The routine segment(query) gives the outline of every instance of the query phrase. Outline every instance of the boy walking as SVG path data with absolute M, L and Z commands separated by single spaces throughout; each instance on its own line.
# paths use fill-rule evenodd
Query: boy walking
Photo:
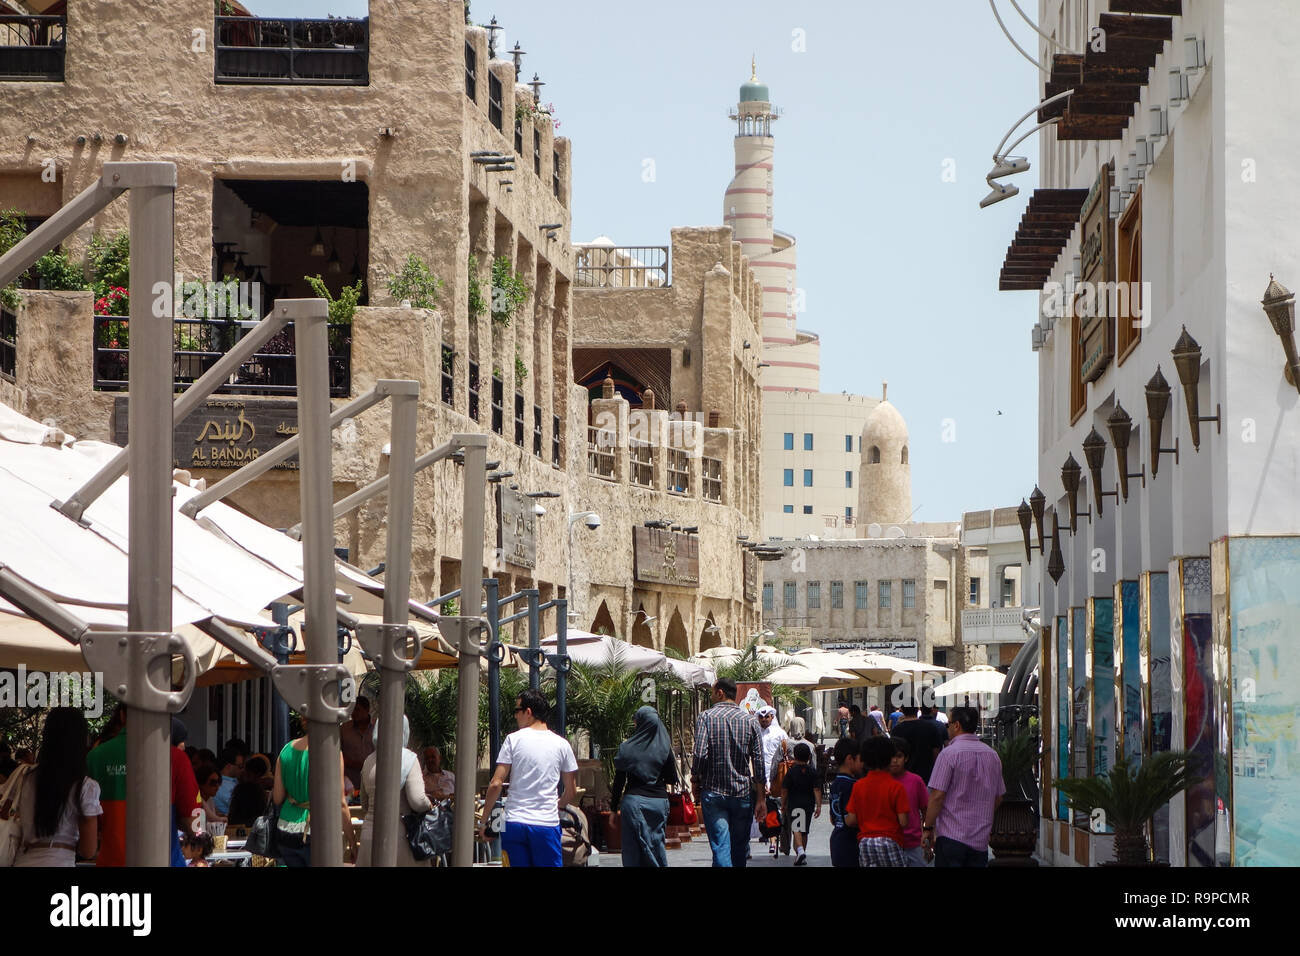
M 807 838 L 813 818 L 820 816 L 822 802 L 820 781 L 810 765 L 812 751 L 807 743 L 799 743 L 793 748 L 794 766 L 784 775 L 781 802 L 782 819 L 789 820 L 796 854 L 794 866 L 807 866 L 806 850 Z
M 896 736 L 891 740 L 896 748 L 890 766 L 890 775 L 902 785 L 908 797 L 911 808 L 903 833 L 902 845 L 904 858 L 908 867 L 923 867 L 927 865 L 924 856 L 922 822 L 928 803 L 928 791 L 924 780 L 918 775 L 907 770 L 907 765 L 910 755 L 910 744 L 906 739 Z
M 902 867 L 906 865 L 902 850 L 903 829 L 907 822 L 911 807 L 903 786 L 891 776 L 888 770 L 894 754 L 894 746 L 888 738 L 874 736 L 863 743 L 862 752 L 867 775 L 855 783 L 845 815 L 845 822 L 859 830 L 859 865 L 863 867 Z
M 862 767 L 859 744 L 849 737 L 843 737 L 834 744 L 833 757 L 839 770 L 830 787 L 830 816 L 833 828 L 830 838 L 831 863 L 833 867 L 854 868 L 859 867 L 858 834 L 856 826 L 849 826 L 845 820 L 845 813 L 854 785 L 862 774 Z

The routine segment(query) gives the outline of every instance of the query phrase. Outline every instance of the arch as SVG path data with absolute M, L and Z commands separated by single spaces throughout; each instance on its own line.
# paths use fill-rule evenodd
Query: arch
M 617 637 L 617 632 L 613 618 L 606 601 L 602 601 L 589 629 L 593 634 L 603 634 Z
M 904 445 L 901 452 L 901 464 L 905 465 L 909 463 L 908 458 L 908 447 Z
M 631 633 L 631 644 L 654 649 L 653 631 L 650 626 L 643 622 L 645 615 L 634 612 Z M 639 603 L 637 611 L 644 611 L 644 605 Z
M 677 651 L 684 657 L 690 657 L 689 641 L 685 627 L 679 610 L 674 610 L 666 631 L 665 640 L 665 648 L 670 647 Z
M 699 638 L 699 646 L 701 651 L 714 647 L 722 646 L 723 642 L 723 633 L 714 620 L 711 612 L 704 621 Z M 717 630 L 710 632 L 710 628 L 717 628 Z
M 880 464 L 881 459 L 879 446 L 872 445 L 870 449 L 869 454 L 869 463 L 874 464 Z

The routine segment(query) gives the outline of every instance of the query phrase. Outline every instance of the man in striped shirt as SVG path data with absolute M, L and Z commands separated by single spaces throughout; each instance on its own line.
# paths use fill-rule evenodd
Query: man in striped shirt
M 923 826 L 923 846 L 928 853 L 932 851 L 936 867 L 986 867 L 988 860 L 988 842 L 995 812 L 1005 792 L 1000 760 L 995 752 L 975 736 L 979 720 L 977 711 L 970 707 L 957 707 L 952 710 L 948 726 L 949 742 L 936 759 L 929 781 L 930 799 Z
M 702 713 L 698 719 L 695 732 L 695 750 L 692 766 L 692 785 L 698 794 L 715 867 L 744 867 L 747 859 L 751 819 L 761 819 L 765 806 L 766 786 L 758 720 L 736 704 L 736 683 L 728 678 L 719 678 L 714 687 L 714 706 Z

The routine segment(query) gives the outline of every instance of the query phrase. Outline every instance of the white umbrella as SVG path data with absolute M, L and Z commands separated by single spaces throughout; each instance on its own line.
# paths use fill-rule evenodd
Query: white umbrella
M 818 690 L 854 686 L 862 680 L 852 674 L 840 672 L 815 669 L 798 664 L 788 664 L 772 672 L 767 678 L 770 682 L 801 689 L 811 689 Z
M 983 693 L 997 694 L 1002 691 L 1006 677 L 992 666 L 986 665 L 975 665 L 971 669 L 936 688 L 933 693 L 936 698 L 978 694 Z

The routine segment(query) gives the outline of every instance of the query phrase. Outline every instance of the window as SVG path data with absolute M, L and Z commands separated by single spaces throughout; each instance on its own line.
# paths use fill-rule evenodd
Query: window
M 541 141 L 540 130 L 534 126 L 533 149 L 533 162 L 535 174 L 539 177 L 541 176 L 541 156 L 540 145 Z
M 476 52 L 470 42 L 465 43 L 465 89 L 467 97 L 476 101 Z
M 794 610 L 797 606 L 797 591 L 795 582 L 784 582 L 783 587 L 783 605 L 786 610 Z
M 904 609 L 913 609 L 916 605 L 916 584 L 915 580 L 903 580 L 902 584 L 903 606 Z
M 1119 283 L 1117 294 L 1117 364 L 1122 364 L 1131 350 L 1136 347 L 1141 337 L 1141 322 L 1146 318 L 1142 310 L 1150 304 L 1143 303 L 1141 297 L 1142 265 L 1141 255 L 1142 191 L 1140 186 L 1118 223 L 1117 277 Z
M 814 450 L 813 437 L 811 433 L 805 433 L 803 436 L 804 451 L 810 451 Z
M 980 579 L 977 577 L 972 577 L 970 581 L 969 604 L 973 606 L 978 606 L 980 602 Z
M 881 462 L 879 446 L 872 446 L 870 450 L 869 461 L 872 464 L 877 464 Z
M 1074 422 L 1082 413 L 1086 404 L 1086 384 L 1082 377 L 1083 346 L 1081 339 L 1082 319 L 1078 316 L 1068 320 L 1071 346 L 1071 362 L 1069 388 L 1069 421 Z M 1063 331 L 1067 320 L 1061 320 Z
M 503 132 L 503 94 L 501 80 L 495 74 L 489 73 L 489 96 L 488 111 L 489 119 L 493 126 Z
M 521 393 L 516 393 L 514 405 L 514 443 L 518 446 L 522 448 L 525 442 L 525 398 Z
M 853 435 L 845 435 L 845 449 L 846 453 L 852 453 L 854 449 L 853 446 Z
M 830 585 L 831 609 L 843 609 L 843 581 L 832 581 Z
M 821 608 L 821 597 L 820 582 L 809 582 L 807 585 L 807 607 L 809 610 Z
M 774 587 L 772 582 L 764 582 L 762 593 L 762 611 L 771 613 L 774 609 Z
M 794 433 L 784 433 L 783 438 L 783 446 L 784 450 L 793 450 L 794 444 Z
M 878 584 L 878 607 L 882 609 L 887 609 L 892 607 L 892 597 L 891 588 L 892 582 L 888 581 L 880 581 Z
M 813 515 L 813 505 L 803 505 L 803 515 Z
M 534 414 L 533 433 L 533 453 L 535 457 L 541 458 L 543 453 L 543 413 L 540 407 L 534 406 L 533 410 Z
M 868 609 L 868 582 L 864 581 L 855 581 L 855 609 L 860 610 Z
M 784 504 L 783 507 L 783 513 L 788 514 L 794 514 L 794 508 L 793 504 Z
M 786 487 L 794 487 L 794 473 L 793 469 L 783 469 L 783 485 Z
M 552 417 L 552 463 L 557 468 L 561 466 L 561 456 L 562 434 L 560 417 L 557 415 Z
M 561 161 L 558 151 L 553 151 L 553 169 L 552 182 L 553 194 L 556 199 L 561 199 L 562 186 L 561 185 Z
M 845 506 L 844 513 L 845 519 L 851 521 L 853 518 L 853 510 L 852 506 Z
M 845 487 L 851 489 L 853 486 L 853 472 L 850 470 L 845 470 Z
M 449 346 L 443 343 L 442 348 L 441 379 L 441 401 L 445 404 L 450 406 L 454 405 L 454 365 L 455 351 Z
M 908 454 L 908 450 L 907 446 L 903 446 L 901 453 L 901 464 L 905 465 L 909 463 Z
M 1015 606 L 1015 580 L 1003 577 L 1002 583 L 1001 603 L 1003 607 L 1011 607 Z
M 504 409 L 504 402 L 503 381 L 495 373 L 492 378 L 491 390 L 492 428 L 497 434 L 503 435 Z
M 812 469 L 805 469 L 803 472 L 803 487 L 813 487 L 813 473 Z
M 933 662 L 936 666 L 945 667 L 947 666 L 947 662 L 948 654 L 947 650 L 935 649 L 932 653 Z
M 468 411 L 469 417 L 475 421 L 479 421 L 479 389 L 480 383 L 478 363 L 471 360 L 468 364 L 468 372 L 469 406 Z

